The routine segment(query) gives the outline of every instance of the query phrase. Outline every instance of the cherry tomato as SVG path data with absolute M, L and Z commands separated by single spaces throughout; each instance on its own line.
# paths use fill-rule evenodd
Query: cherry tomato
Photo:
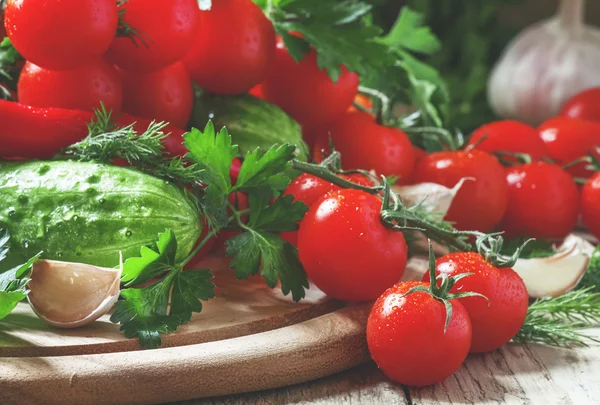
M 367 324 L 367 342 L 372 358 L 383 372 L 391 379 L 409 386 L 425 386 L 441 382 L 454 373 L 464 361 L 471 345 L 471 322 L 463 305 L 457 300 L 451 300 L 452 310 L 451 318 L 445 331 L 446 310 L 444 304 L 427 293 L 417 292 L 404 296 L 412 287 L 429 285 L 422 282 L 411 281 L 400 283 L 385 291 L 376 301 L 370 313 Z
M 340 187 L 313 175 L 307 173 L 303 173 L 291 182 L 283 193 L 283 195 L 292 195 L 295 201 L 300 201 L 309 207 L 319 199 L 329 192 L 342 189 Z M 357 174 L 339 175 L 339 177 L 357 184 L 369 187 L 374 185 L 372 181 L 362 174 L 356 173 Z M 291 232 L 282 232 L 280 237 L 297 247 L 297 231 Z
M 482 126 L 474 131 L 468 145 L 473 145 L 476 149 L 491 153 L 494 152 L 508 152 L 528 154 L 534 161 L 549 157 L 549 153 L 544 143 L 539 137 L 536 129 L 526 124 L 517 121 L 509 120 L 503 120 L 490 123 Z M 505 159 L 509 161 L 516 161 L 516 159 L 506 156 Z M 482 141 L 483 136 L 487 137 Z
M 427 156 L 427 152 L 425 150 L 415 146 L 412 148 L 414 149 L 415 157 L 415 168 L 419 164 L 420 160 L 426 156 Z M 416 184 L 415 179 L 415 172 L 413 171 L 412 175 L 411 175 L 406 178 L 400 179 L 398 180 L 397 184 L 402 185 L 409 185 Z
M 581 193 L 581 211 L 583 222 L 589 231 L 596 237 L 600 238 L 600 171 L 589 178 L 583 187 Z
M 455 227 L 462 230 L 475 230 L 486 232 L 493 230 L 500 222 L 506 210 L 508 202 L 508 187 L 506 183 L 504 169 L 495 157 L 485 152 L 475 150 L 471 151 L 447 151 L 433 153 L 421 159 L 415 171 L 415 183 L 430 182 L 439 184 L 449 187 L 453 187 L 463 178 L 470 178 L 474 180 L 467 180 L 456 195 L 445 218 L 449 221 L 455 222 Z
M 251 95 L 260 99 L 264 99 L 263 90 L 262 91 L 262 86 L 263 85 L 259 84 L 250 89 L 248 92 Z
M 329 126 L 329 132 L 320 134 L 320 138 L 315 143 L 316 147 L 329 144 L 329 134 L 335 147 L 342 154 L 342 166 L 346 169 L 355 169 L 374 170 L 377 174 L 387 176 L 396 176 L 401 179 L 408 178 L 412 175 L 415 165 L 416 158 L 414 149 L 407 135 L 402 131 L 396 128 L 387 127 L 377 124 L 370 114 L 359 112 L 352 112 L 345 115 L 339 120 Z
M 567 117 L 595 121 L 600 121 L 600 87 L 596 87 L 582 92 L 569 99 L 561 108 L 559 115 Z
M 120 68 L 136 72 L 152 72 L 160 70 L 181 60 L 191 48 L 197 35 L 199 23 L 199 12 L 197 0 L 129 0 L 120 4 L 119 8 L 123 13 L 123 21 L 139 33 L 132 38 L 124 37 L 118 37 L 114 39 L 107 54 L 108 59 Z
M 571 162 L 594 151 L 596 147 L 600 146 L 600 123 L 595 122 L 563 117 L 555 117 L 543 123 L 538 129 L 540 137 L 545 143 L 551 157 L 559 164 L 563 165 Z M 593 171 L 586 169 L 586 163 L 581 163 L 566 169 L 570 174 L 577 177 L 588 178 L 593 175 Z M 594 152 L 595 155 L 600 158 L 600 155 Z
M 265 79 L 268 67 L 274 58 L 275 34 L 272 23 L 268 20 L 259 7 L 250 0 L 221 0 L 214 1 L 210 10 L 200 12 L 200 28 L 192 48 L 185 58 L 184 62 L 194 82 L 204 89 L 217 94 L 231 95 L 245 93 Z
M 229 175 L 230 173 L 231 182 L 234 186 L 237 182 L 237 180 L 241 169 L 242 163 L 240 159 L 236 158 L 234 158 L 231 164 Z
M 5 9 L 5 24 L 6 30 L 14 46 L 24 58 L 44 68 L 57 70 L 77 68 L 92 63 L 105 53 L 116 34 L 118 21 L 117 2 L 113 0 L 64 0 L 58 1 L 36 0 L 8 0 Z
M 551 239 L 564 237 L 573 230 L 577 222 L 579 203 L 579 194 L 577 186 L 569 174 L 560 167 L 556 165 L 543 162 L 534 162 L 534 163 L 511 167 L 506 169 L 506 178 L 509 190 L 509 203 L 500 227 L 510 237 L 529 237 Z
M 298 235 L 298 247 L 299 257 L 309 277 L 315 285 L 331 297 L 346 301 L 365 301 L 375 299 L 386 289 L 398 282 L 404 273 L 407 257 L 407 245 L 401 232 L 394 231 L 382 225 L 380 219 L 381 199 L 362 191 L 347 189 L 330 192 L 313 203 L 301 223 Z
M 290 56 L 281 39 L 278 39 L 274 61 L 262 86 L 265 98 L 288 113 L 304 127 L 316 127 L 339 119 L 350 107 L 357 94 L 359 79 L 358 75 L 348 72 L 346 68 L 342 66 L 342 72 L 337 81 L 333 82 L 325 70 L 320 70 L 317 64 L 317 58 L 314 50 L 298 63 Z
M 84 110 L 89 111 L 101 107 L 101 102 L 108 111 L 112 110 L 115 114 L 121 111 L 123 96 L 122 84 L 118 74 L 114 67 L 101 60 L 95 62 L 73 70 L 50 70 L 42 68 L 30 62 L 25 63 L 18 82 L 18 91 L 19 101 L 24 104 L 37 107 L 47 107 Z
M 180 62 L 159 71 L 145 74 L 120 70 L 123 86 L 123 110 L 130 114 L 149 119 L 168 122 L 177 127 L 186 127 L 191 115 L 194 97 L 192 83 L 184 65 Z
M 484 295 L 488 300 L 481 297 L 467 297 L 459 299 L 468 313 L 472 326 L 472 340 L 470 352 L 479 353 L 492 351 L 505 345 L 517 334 L 524 322 L 527 313 L 529 298 L 525 284 L 518 274 L 510 268 L 497 268 L 488 263 L 480 254 L 472 252 L 458 252 L 441 257 L 436 262 L 436 275 L 444 273 L 451 277 L 469 272 L 473 275 L 460 279 L 449 292 L 456 293 L 463 291 L 475 292 Z M 423 281 L 429 282 L 431 276 L 427 273 L 423 276 Z

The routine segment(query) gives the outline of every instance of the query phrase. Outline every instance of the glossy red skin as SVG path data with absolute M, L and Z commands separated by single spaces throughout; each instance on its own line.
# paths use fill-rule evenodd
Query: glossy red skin
M 590 151 L 594 151 L 596 146 L 600 146 L 600 123 L 595 122 L 563 117 L 555 117 L 543 123 L 538 129 L 540 138 L 544 141 L 552 159 L 561 165 L 572 162 L 578 158 L 587 155 Z M 584 162 L 566 169 L 570 174 L 576 177 L 589 178 L 594 174 L 594 171 L 588 170 Z M 600 158 L 600 155 L 594 154 Z
M 456 195 L 445 218 L 449 221 L 455 222 L 455 227 L 462 230 L 476 230 L 484 232 L 492 231 L 500 222 L 506 210 L 508 203 L 508 187 L 506 183 L 504 169 L 495 157 L 485 152 L 475 150 L 471 151 L 450 151 L 433 153 L 421 159 L 415 171 L 415 183 L 430 182 L 439 184 L 449 187 L 453 187 L 463 178 L 472 178 L 476 180 L 467 180 Z
M 491 153 L 494 152 L 508 152 L 528 154 L 534 161 L 549 157 L 549 153 L 543 141 L 539 138 L 537 129 L 526 124 L 512 120 L 503 120 L 489 123 L 475 130 L 470 139 L 468 145 L 474 145 L 476 149 Z M 504 157 L 510 161 L 511 157 Z M 486 139 L 482 141 L 481 140 L 485 135 Z M 516 158 L 511 160 L 516 162 Z
M 317 200 L 329 192 L 342 189 L 340 187 L 313 175 L 307 173 L 303 173 L 291 182 L 283 193 L 283 195 L 293 195 L 294 201 L 298 201 L 302 202 L 310 208 Z M 342 178 L 367 187 L 372 187 L 373 183 L 367 178 L 360 174 L 352 174 L 348 175 L 340 175 Z M 282 232 L 280 237 L 297 247 L 297 231 L 291 232 Z
M 38 108 L 27 106 L 14 102 L 0 100 L 0 156 L 4 158 L 50 158 L 62 149 L 85 138 L 88 132 L 87 127 L 92 117 L 92 112 L 52 108 Z
M 260 8 L 250 0 L 220 0 L 213 2 L 211 10 L 200 12 L 199 29 L 193 47 L 185 57 L 184 62 L 194 82 L 204 89 L 217 94 L 230 95 L 245 93 L 265 79 L 269 65 L 273 62 L 275 43 L 275 32 L 272 24 L 266 17 Z
M 314 127 L 335 121 L 343 116 L 352 104 L 358 90 L 359 78 L 357 74 L 348 72 L 346 68 L 342 66 L 342 72 L 336 83 L 332 81 L 325 70 L 320 70 L 317 64 L 316 54 L 314 50 L 298 63 L 290 55 L 280 38 L 277 43 L 274 61 L 262 86 L 264 97 L 269 101 L 278 106 L 299 122 L 304 127 Z
M 481 297 L 469 297 L 458 299 L 468 313 L 472 326 L 472 340 L 470 352 L 475 353 L 490 352 L 503 346 L 511 340 L 518 332 L 524 323 L 529 303 L 529 298 L 525 284 L 518 274 L 510 268 L 503 268 L 499 269 L 486 262 L 480 254 L 472 252 L 460 252 L 443 256 L 436 261 L 436 276 L 444 273 L 451 276 L 467 273 L 474 273 L 458 281 L 450 293 L 467 292 L 474 292 L 484 295 L 489 301 Z M 427 272 L 422 280 L 429 283 L 430 279 Z
M 591 88 L 576 95 L 567 101 L 562 107 L 559 113 L 560 116 L 600 122 L 600 87 Z
M 341 119 L 330 125 L 328 133 L 321 134 L 320 139 L 315 142 L 316 147 L 322 148 L 321 145 L 329 145 L 329 133 L 335 147 L 342 154 L 342 165 L 345 170 L 355 169 L 374 170 L 378 175 L 391 176 L 396 176 L 401 179 L 410 178 L 415 168 L 416 158 L 414 148 L 407 135 L 402 131 L 396 128 L 387 127 L 377 124 L 369 113 L 357 112 L 352 112 L 344 115 Z
M 398 282 L 404 273 L 407 257 L 407 245 L 401 232 L 394 231 L 383 226 L 380 220 L 381 199 L 360 190 L 345 189 L 331 192 L 322 197 L 312 205 L 302 221 L 298 233 L 298 247 L 299 257 L 309 277 L 319 288 L 329 296 L 340 300 L 357 302 L 375 299 L 386 289 Z
M 98 108 L 103 104 L 107 110 L 117 114 L 121 111 L 123 100 L 123 89 L 119 75 L 114 67 L 102 60 L 98 59 L 94 62 L 72 70 L 50 70 L 42 68 L 29 62 L 25 63 L 18 82 L 18 96 L 21 103 L 37 107 L 76 109 L 88 111 Z
M 106 52 L 115 36 L 118 19 L 116 0 L 62 0 L 58 1 L 36 0 L 8 0 L 5 11 L 5 24 L 6 30 L 14 46 L 25 59 L 45 68 L 54 70 L 73 69 L 93 62 Z
M 231 164 L 229 173 L 230 175 L 232 185 L 235 185 L 237 182 L 241 168 L 242 164 L 241 160 L 237 158 L 234 158 Z
M 164 141 L 165 151 L 171 156 L 184 156 L 188 151 L 183 145 L 183 135 L 188 131 L 172 126 L 174 125 L 167 125 L 162 131 L 169 134 Z M 116 119 L 117 127 L 123 127 L 134 123 L 134 129 L 139 133 L 144 133 L 152 122 L 152 120 L 150 120 L 134 116 L 124 113 L 120 113 Z
M 263 85 L 259 84 L 250 89 L 248 92 L 251 95 L 260 99 L 264 99 L 263 90 L 262 91 L 262 86 Z
M 579 211 L 579 195 L 578 188 L 570 175 L 559 166 L 543 162 L 534 162 L 534 163 L 511 167 L 506 169 L 506 177 L 509 190 L 509 204 L 499 229 L 506 231 L 506 237 L 530 237 L 548 239 L 563 238 L 575 228 Z
M 600 171 L 588 179 L 583 187 L 581 193 L 581 211 L 583 222 L 589 231 L 595 236 L 600 238 Z
M 159 71 L 145 74 L 119 70 L 123 85 L 123 111 L 144 118 L 168 122 L 177 127 L 186 127 L 191 115 L 194 97 L 192 83 L 183 63 L 178 62 Z
M 413 148 L 415 155 L 415 168 L 416 168 L 422 158 L 423 159 L 426 155 L 427 157 L 427 153 L 425 150 L 415 146 Z M 398 180 L 397 184 L 402 185 L 411 185 L 416 184 L 415 177 L 415 171 L 413 171 L 413 172 L 408 178 L 400 179 Z
M 122 69 L 146 73 L 161 70 L 183 59 L 192 46 L 196 38 L 199 27 L 199 10 L 197 0 L 129 0 L 120 6 L 118 10 L 124 10 L 124 22 L 139 32 L 141 38 L 118 37 L 113 40 L 107 55 L 108 59 Z
M 414 281 L 400 283 L 385 291 L 376 301 L 369 315 L 366 332 L 369 350 L 374 361 L 389 378 L 403 384 L 417 387 L 440 383 L 453 374 L 463 364 L 471 345 L 471 322 L 463 305 L 457 300 L 451 300 L 452 316 L 446 331 L 444 332 L 446 313 L 444 304 L 426 293 L 418 292 L 403 297 L 412 287 L 429 284 Z

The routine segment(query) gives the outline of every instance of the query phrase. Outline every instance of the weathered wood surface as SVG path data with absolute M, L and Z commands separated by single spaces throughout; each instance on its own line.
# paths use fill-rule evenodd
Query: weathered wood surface
M 547 347 L 539 345 L 511 345 L 489 354 L 470 356 L 456 374 L 441 384 L 420 389 L 408 389 L 389 380 L 371 363 L 319 380 L 284 388 L 251 393 L 173 403 L 169 405 L 237 405 L 266 404 L 325 405 L 396 405 L 480 404 L 583 405 L 600 403 L 600 345 L 573 350 Z M 600 328 L 590 333 L 600 337 Z

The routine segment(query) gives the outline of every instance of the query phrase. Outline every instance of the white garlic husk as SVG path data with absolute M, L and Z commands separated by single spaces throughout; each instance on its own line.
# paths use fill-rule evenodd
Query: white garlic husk
M 33 311 L 44 321 L 53 326 L 63 328 L 75 328 L 89 324 L 108 312 L 116 302 L 119 296 L 122 267 L 117 269 L 97 267 L 92 265 L 48 260 L 37 260 L 33 266 L 29 284 L 28 300 Z
M 455 196 L 466 181 L 473 181 L 473 178 L 462 178 L 455 186 L 450 188 L 434 183 L 420 183 L 412 185 L 400 186 L 396 185 L 391 188 L 401 197 L 404 205 L 411 206 L 419 204 L 425 211 L 429 212 L 438 213 L 442 217 L 446 214 Z
M 524 30 L 508 45 L 499 61 L 493 70 L 488 83 L 488 99 L 494 111 L 500 116 L 511 119 L 517 119 L 532 125 L 537 125 L 558 113 L 563 103 L 573 96 L 584 90 L 600 85 L 600 75 L 597 70 L 600 65 L 600 30 L 584 24 L 585 0 L 562 0 L 561 6 L 556 16 L 536 24 Z
M 541 258 L 519 258 L 512 268 L 523 279 L 529 295 L 534 298 L 550 298 L 562 295 L 575 288 L 584 275 L 594 248 L 592 244 L 579 235 L 570 234 L 556 250 L 555 254 L 549 257 Z

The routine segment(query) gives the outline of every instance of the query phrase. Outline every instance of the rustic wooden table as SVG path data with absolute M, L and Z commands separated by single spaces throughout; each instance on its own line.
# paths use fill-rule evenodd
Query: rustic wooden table
M 371 363 L 323 379 L 289 387 L 260 392 L 178 402 L 170 405 L 239 405 L 262 404 L 344 405 L 449 404 L 520 404 L 563 405 L 570 404 L 583 405 L 600 403 L 600 345 L 573 350 L 554 348 L 538 345 L 509 345 L 503 349 L 484 355 L 471 355 L 455 375 L 438 385 L 421 389 L 409 389 L 390 381 Z M 600 330 L 594 330 L 591 334 L 600 337 Z M 260 378 L 259 370 L 256 378 Z

